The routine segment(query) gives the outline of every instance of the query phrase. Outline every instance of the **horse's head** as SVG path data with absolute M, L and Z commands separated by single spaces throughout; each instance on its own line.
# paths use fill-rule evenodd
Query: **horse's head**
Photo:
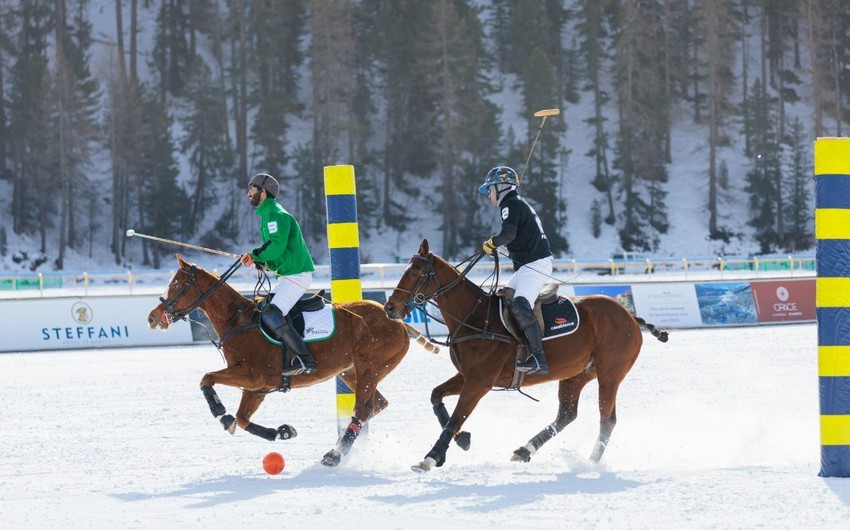
M 406 317 L 415 307 L 422 306 L 440 287 L 434 267 L 435 261 L 440 259 L 430 252 L 428 240 L 424 239 L 419 248 L 418 253 L 412 256 L 408 266 L 403 273 L 396 287 L 390 295 L 388 300 L 384 307 L 389 317 L 394 319 Z
M 203 280 L 205 271 L 183 260 L 181 256 L 176 255 L 179 267 L 169 282 L 164 296 L 160 298 L 160 303 L 149 313 L 148 322 L 151 329 L 168 329 L 169 325 L 176 320 L 183 318 L 196 308 L 199 300 L 207 287 L 200 285 L 199 280 Z

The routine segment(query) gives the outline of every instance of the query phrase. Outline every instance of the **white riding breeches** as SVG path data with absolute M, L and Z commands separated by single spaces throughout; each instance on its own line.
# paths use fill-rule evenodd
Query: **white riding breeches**
M 535 301 L 545 285 L 550 281 L 553 268 L 551 256 L 531 262 L 522 266 L 515 272 L 508 282 L 507 287 L 512 287 L 515 291 L 514 298 L 522 297 L 526 299 L 533 308 Z
M 312 272 L 305 272 L 295 275 L 279 276 L 277 280 L 277 284 L 273 290 L 274 296 L 271 303 L 279 308 L 284 316 L 288 313 L 294 305 L 307 290 L 310 286 L 312 279 Z

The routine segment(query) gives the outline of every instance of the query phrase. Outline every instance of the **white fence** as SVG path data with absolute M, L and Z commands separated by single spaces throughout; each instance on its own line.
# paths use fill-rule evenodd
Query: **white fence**
M 801 257 L 788 256 L 764 258 L 737 258 L 733 257 L 629 260 L 554 260 L 553 281 L 574 284 L 582 283 L 711 280 L 814 276 L 815 270 L 815 258 L 809 256 Z M 84 296 L 104 294 L 144 294 L 161 293 L 174 273 L 173 269 L 92 273 L 84 272 L 60 272 L 21 274 L 0 274 L 0 299 L 58 296 Z M 361 264 L 361 275 L 364 289 L 384 289 L 394 287 L 407 264 Z M 257 271 L 242 267 L 229 281 L 236 289 L 247 292 L 252 290 L 257 281 Z M 327 288 L 330 284 L 329 266 L 316 266 L 312 288 Z M 487 259 L 478 264 L 470 274 L 470 278 L 483 282 L 493 271 L 492 260 Z M 503 280 L 513 270 L 509 259 L 501 259 L 500 276 Z

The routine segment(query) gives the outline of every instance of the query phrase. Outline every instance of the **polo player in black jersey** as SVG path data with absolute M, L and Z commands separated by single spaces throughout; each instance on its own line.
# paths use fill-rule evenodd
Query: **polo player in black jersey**
M 511 314 L 524 334 L 529 354 L 526 359 L 517 362 L 517 369 L 523 372 L 545 374 L 549 371 L 542 344 L 542 332 L 533 314 L 532 305 L 551 276 L 552 272 L 552 253 L 540 220 L 534 209 L 517 192 L 518 176 L 515 170 L 506 166 L 497 166 L 489 171 L 478 191 L 489 198 L 492 204 L 500 209 L 501 231 L 483 243 L 482 248 L 489 255 L 498 247 L 505 246 L 514 265 L 514 273 L 506 286 L 515 289 L 515 295 L 509 309 Z

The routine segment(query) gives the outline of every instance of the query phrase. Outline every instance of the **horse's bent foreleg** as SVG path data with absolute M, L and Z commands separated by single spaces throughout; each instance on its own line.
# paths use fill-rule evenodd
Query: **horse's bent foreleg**
M 432 390 L 431 401 L 434 413 L 438 419 L 441 427 L 446 427 L 450 417 L 443 402 L 443 398 L 450 395 L 458 395 L 463 385 L 464 379 L 462 373 L 457 373 L 446 381 Z M 471 444 L 471 434 L 465 431 L 461 431 L 454 436 L 456 443 L 465 451 L 469 449 Z
M 444 464 L 449 443 L 457 433 L 482 397 L 488 393 L 492 387 L 493 381 L 485 381 L 477 380 L 472 383 L 468 378 L 464 383 L 459 394 L 458 403 L 435 444 L 422 462 L 410 468 L 418 472 L 427 472 L 434 466 L 439 467 Z
M 240 405 L 236 417 L 237 425 L 249 433 L 271 441 L 278 439 L 286 440 L 295 437 L 297 433 L 294 428 L 288 425 L 281 425 L 276 429 L 262 426 L 251 422 L 250 419 L 265 399 L 266 394 L 247 390 L 243 390 Z
M 239 382 L 243 377 L 239 368 L 228 368 L 214 372 L 209 372 L 204 375 L 200 383 L 200 388 L 207 402 L 213 416 L 220 421 L 223 426 L 230 434 L 234 433 L 236 425 L 236 420 L 232 415 L 226 414 L 226 410 L 220 399 L 214 389 L 212 388 L 214 384 L 220 383 L 230 386 L 239 386 Z
M 547 442 L 560 432 L 577 417 L 579 397 L 584 386 L 595 377 L 595 372 L 584 372 L 574 377 L 561 381 L 559 385 L 559 408 L 556 420 L 530 439 L 526 445 L 515 450 L 510 461 L 529 462 L 532 456 Z

